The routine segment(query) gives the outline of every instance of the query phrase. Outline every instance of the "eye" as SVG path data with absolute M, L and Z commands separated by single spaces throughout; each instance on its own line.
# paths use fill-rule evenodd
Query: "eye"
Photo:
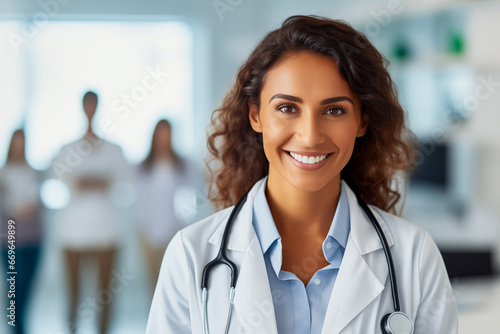
M 293 105 L 284 104 L 277 106 L 277 110 L 278 110 L 283 113 L 288 114 L 294 113 L 297 112 L 297 111 Z
M 331 108 L 327 109 L 326 114 L 329 115 L 338 116 L 347 113 L 347 112 L 344 108 L 340 107 L 329 107 Z

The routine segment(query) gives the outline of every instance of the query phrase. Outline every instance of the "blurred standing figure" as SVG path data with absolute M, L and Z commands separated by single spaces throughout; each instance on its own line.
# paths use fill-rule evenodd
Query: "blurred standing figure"
M 164 252 L 169 242 L 177 231 L 185 226 L 185 220 L 179 215 L 179 207 L 176 211 L 175 199 L 177 191 L 184 187 L 194 186 L 196 181 L 200 179 L 193 166 L 179 156 L 173 149 L 171 139 L 172 128 L 169 122 L 161 119 L 157 124 L 153 133 L 151 148 L 149 154 L 139 167 L 136 180 L 137 197 L 136 210 L 140 238 L 147 264 L 152 288 L 154 289 L 158 276 Z
M 39 258 L 41 235 L 41 207 L 39 195 L 40 179 L 39 173 L 28 165 L 25 156 L 25 136 L 23 130 L 16 130 L 12 137 L 5 166 L 0 171 L 0 191 L 1 235 L 2 256 L 6 264 L 8 260 L 8 220 L 12 219 L 15 223 L 15 260 L 16 282 L 15 303 L 17 320 L 13 329 L 16 334 L 26 333 L 26 307 L 32 282 Z
M 111 199 L 111 189 L 120 181 L 124 180 L 127 174 L 128 166 L 119 147 L 99 138 L 93 131 L 91 126 L 98 102 L 98 96 L 93 92 L 87 92 L 83 99 L 83 108 L 88 121 L 88 128 L 84 137 L 77 141 L 64 146 L 55 160 L 52 167 L 56 175 L 69 186 L 71 194 L 71 201 L 62 213 L 62 222 L 61 235 L 68 275 L 70 294 L 70 329 L 74 334 L 77 330 L 78 326 L 76 322 L 78 309 L 80 268 L 83 259 L 88 258 L 97 263 L 98 271 L 98 290 L 111 293 L 110 283 L 119 241 L 118 210 L 114 205 Z M 97 318 L 101 317 L 99 331 L 102 334 L 107 333 L 110 311 L 110 301 L 107 297 L 105 302 L 99 304 L 96 310 Z

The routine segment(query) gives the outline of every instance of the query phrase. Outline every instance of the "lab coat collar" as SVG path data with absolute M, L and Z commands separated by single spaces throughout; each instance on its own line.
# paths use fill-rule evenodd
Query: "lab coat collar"
M 355 193 L 352 190 L 344 181 L 342 181 L 346 187 L 346 191 L 348 199 L 351 218 L 351 226 L 350 237 L 361 255 L 364 255 L 382 248 L 382 244 L 371 222 L 366 214 L 358 203 Z M 369 206 L 382 229 L 390 247 L 395 243 L 392 235 L 386 224 L 378 212 L 378 209 L 370 205 Z
M 351 217 L 351 231 L 344 256 L 331 296 L 324 322 L 322 333 L 339 333 L 359 314 L 383 292 L 388 275 L 388 268 L 382 248 L 382 244 L 372 224 L 359 204 L 353 191 L 347 185 L 346 189 Z M 370 207 L 383 231 L 390 247 L 394 244 L 394 239 L 383 219 L 374 207 Z M 376 251 L 380 252 L 370 264 L 363 256 Z
M 233 224 L 228 241 L 227 248 L 230 250 L 243 252 L 246 251 L 249 244 L 256 235 L 252 224 L 253 210 L 253 202 L 258 190 L 265 178 L 263 178 L 255 183 L 249 192 L 245 203 L 242 207 Z M 224 223 L 219 225 L 212 235 L 209 239 L 209 243 L 219 246 L 221 242 L 225 227 L 226 227 L 226 223 Z M 226 209 L 225 214 L 227 215 L 226 222 L 234 206 Z
M 252 225 L 253 204 L 256 194 L 264 179 L 262 179 L 255 184 L 248 194 L 246 202 L 241 209 L 234 222 L 228 241 L 228 249 L 234 251 L 245 252 L 243 259 L 240 266 L 235 291 L 234 308 L 239 319 L 239 323 L 244 329 L 244 333 L 259 333 L 278 334 L 271 290 L 269 283 L 264 259 L 258 238 Z M 219 246 L 221 241 L 228 217 L 233 207 L 226 209 L 226 218 L 222 218 L 225 223 L 220 224 L 209 240 L 210 243 Z
M 382 244 L 371 223 L 366 215 L 358 203 L 355 194 L 345 181 L 342 181 L 345 187 L 348 199 L 351 222 L 357 222 L 351 225 L 351 230 L 349 236 L 353 241 L 361 255 L 369 253 L 382 248 Z M 258 190 L 265 180 L 265 177 L 254 184 L 248 194 L 246 202 L 241 209 L 234 222 L 228 242 L 228 249 L 236 251 L 244 252 L 255 235 L 255 232 L 252 224 L 253 210 L 253 203 Z M 393 238 L 387 226 L 375 208 L 371 206 L 372 211 L 379 223 L 387 239 L 389 246 L 394 244 Z M 226 224 L 220 224 L 209 239 L 210 244 L 220 245 Z M 233 207 L 225 210 L 228 217 Z
M 324 322 L 322 333 L 339 333 L 374 300 L 379 296 L 384 289 L 388 274 L 388 269 L 384 254 L 381 249 L 382 245 L 374 228 L 366 215 L 358 203 L 355 194 L 345 183 L 350 212 L 351 228 L 343 260 L 331 296 Z M 235 310 L 243 326 L 251 333 L 259 333 L 262 328 L 266 329 L 266 333 L 277 334 L 277 329 L 273 303 L 264 260 L 260 244 L 252 224 L 253 203 L 256 193 L 264 180 L 260 180 L 253 186 L 248 195 L 247 200 L 234 222 L 228 242 L 228 249 L 245 253 L 240 269 L 236 286 L 235 301 Z M 393 237 L 384 221 L 375 207 L 371 207 L 373 213 L 379 222 L 390 247 L 395 243 Z M 219 246 L 226 223 L 222 223 L 209 239 L 209 243 Z M 373 262 L 369 263 L 363 257 L 378 250 L 380 255 L 375 256 Z M 228 208 L 223 214 L 222 220 L 226 222 L 232 208 Z
M 351 230 L 348 238 L 352 238 L 361 255 L 367 254 L 376 250 L 382 248 L 382 244 L 370 221 L 363 210 L 359 205 L 356 196 L 350 187 L 343 181 L 346 190 L 349 207 L 351 222 L 357 222 L 351 225 Z M 244 252 L 255 235 L 255 231 L 252 224 L 253 208 L 253 203 L 258 190 L 266 178 L 262 178 L 261 180 L 257 181 L 250 190 L 246 201 L 234 222 L 228 242 L 228 249 L 236 251 Z M 392 235 L 384 221 L 375 208 L 370 206 L 383 231 L 390 247 L 395 243 Z M 226 224 L 220 224 L 208 241 L 214 245 L 220 245 Z M 233 207 L 225 209 L 228 218 Z

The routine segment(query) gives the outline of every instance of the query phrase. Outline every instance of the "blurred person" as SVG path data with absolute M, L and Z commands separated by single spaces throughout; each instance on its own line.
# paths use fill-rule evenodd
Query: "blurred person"
M 149 273 L 151 284 L 151 290 L 155 287 L 165 249 L 175 233 L 186 225 L 186 217 L 182 217 L 176 205 L 180 204 L 175 198 L 184 187 L 191 189 L 195 188 L 200 176 L 192 164 L 187 160 L 180 157 L 175 151 L 172 145 L 172 126 L 167 120 L 160 120 L 154 129 L 150 151 L 146 158 L 138 168 L 136 180 L 137 197 L 136 206 L 136 219 L 138 223 L 139 235 Z
M 67 184 L 70 190 L 71 198 L 69 203 L 62 213 L 62 226 L 60 231 L 67 271 L 70 296 L 69 327 L 74 334 L 78 329 L 77 318 L 80 284 L 80 269 L 83 261 L 88 258 L 92 263 L 97 264 L 98 292 L 105 291 L 111 294 L 110 284 L 119 242 L 119 215 L 118 208 L 112 203 L 111 194 L 113 186 L 126 179 L 129 167 L 119 147 L 98 137 L 92 130 L 92 120 L 95 114 L 98 102 L 98 97 L 94 92 L 88 91 L 83 98 L 83 109 L 88 121 L 88 127 L 85 135 L 80 139 L 63 147 L 53 163 L 52 169 L 58 177 Z M 110 314 L 110 300 L 98 304 L 99 333 L 103 334 L 107 332 Z
M 15 313 L 16 319 L 13 331 L 17 334 L 26 333 L 26 311 L 32 284 L 39 258 L 42 232 L 41 211 L 41 204 L 39 195 L 40 181 L 40 173 L 29 166 L 25 156 L 25 136 L 23 130 L 17 130 L 13 133 L 5 165 L 0 171 L 0 193 L 1 233 L 2 256 L 4 260 L 4 268 L 8 268 L 9 254 L 9 245 L 14 246 L 15 262 L 15 270 L 5 270 L 8 271 L 17 272 L 15 283 Z M 8 219 L 14 220 L 14 238 L 8 239 Z

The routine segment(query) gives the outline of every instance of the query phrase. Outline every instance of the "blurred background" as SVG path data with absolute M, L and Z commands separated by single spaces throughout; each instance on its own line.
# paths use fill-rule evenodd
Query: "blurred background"
M 171 1 L 163 0 L 1 0 L 0 5 L 0 190 L 2 257 L 8 260 L 8 218 L 16 218 L 17 291 L 25 319 L 24 333 L 144 333 L 160 257 L 173 232 L 213 212 L 206 196 L 206 130 L 211 116 L 234 81 L 237 70 L 262 37 L 292 14 L 316 14 L 344 20 L 365 33 L 390 62 L 389 67 L 412 129 L 421 140 L 417 170 L 411 178 L 402 215 L 427 229 L 437 242 L 445 260 L 459 308 L 461 333 L 494 332 L 493 320 L 500 314 L 500 283 L 497 276 L 500 266 L 500 129 L 500 44 L 500 1 L 406 0 L 314 0 L 310 1 L 204 0 Z M 0 333 L 7 333 L 12 327 L 1 321 Z M 2 303 L 10 286 L 1 284 Z M 0 271 L 4 278 L 9 269 L 3 260 Z

